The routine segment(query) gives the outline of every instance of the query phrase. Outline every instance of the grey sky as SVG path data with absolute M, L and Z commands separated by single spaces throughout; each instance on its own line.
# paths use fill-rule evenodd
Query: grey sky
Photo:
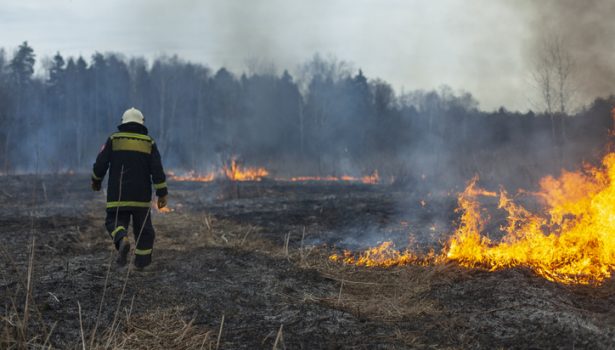
M 314 0 L 306 1 L 272 0 L 263 1 L 129 0 L 90 1 L 86 0 L 24 0 L 18 1 L 0 0 L 0 45 L 10 51 L 27 39 L 40 58 L 60 51 L 64 56 L 81 54 L 88 58 L 95 51 L 111 51 L 152 58 L 160 54 L 177 54 L 183 58 L 205 64 L 214 69 L 226 66 L 237 72 L 243 70 L 248 57 L 274 62 L 278 69 L 288 68 L 292 71 L 315 53 L 332 54 L 341 59 L 353 62 L 356 68 L 362 68 L 369 78 L 379 77 L 391 83 L 397 90 L 430 89 L 445 84 L 468 91 L 477 96 L 483 109 L 494 109 L 503 104 L 507 108 L 525 110 L 530 108 L 531 86 L 524 51 L 530 38 L 526 15 L 501 1 L 479 0 Z

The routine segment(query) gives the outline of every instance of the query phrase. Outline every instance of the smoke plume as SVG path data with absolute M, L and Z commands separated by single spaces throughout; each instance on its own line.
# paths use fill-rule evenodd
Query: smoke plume
M 598 96 L 604 96 L 615 92 L 615 64 L 613 64 L 612 55 L 615 50 L 615 22 L 613 18 L 615 11 L 615 2 L 607 0 L 589 0 L 585 1 L 569 0 L 547 0 L 543 1 L 528 1 L 524 9 L 529 19 L 530 28 L 533 32 L 532 41 L 527 44 L 528 59 L 533 61 L 547 40 L 561 40 L 563 47 L 571 57 L 574 63 L 573 86 L 580 103 L 585 103 L 589 99 Z

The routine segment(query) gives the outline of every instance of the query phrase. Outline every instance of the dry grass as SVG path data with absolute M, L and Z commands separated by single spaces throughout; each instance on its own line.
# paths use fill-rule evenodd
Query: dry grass
M 216 349 L 215 333 L 194 324 L 195 318 L 186 321 L 183 310 L 179 308 L 165 310 L 157 309 L 138 315 L 132 315 L 133 298 L 129 309 L 123 309 L 125 316 L 103 329 L 98 333 L 85 331 L 82 321 L 82 312 L 80 303 L 78 303 L 79 317 L 79 339 L 75 339 L 75 348 L 90 349 Z M 19 308 L 17 300 L 25 291 L 18 285 L 14 293 L 10 298 L 12 305 L 6 307 L 6 313 L 0 317 L 0 349 L 51 349 L 54 347 L 49 343 L 54 327 L 47 331 L 41 318 L 27 322 L 29 314 L 32 310 L 33 306 Z
M 77 302 L 79 324 L 75 332 L 79 337 L 74 339 L 74 348 L 89 349 L 121 349 L 126 348 L 161 349 L 216 349 L 216 335 L 202 327 L 194 325 L 194 318 L 187 321 L 183 318 L 180 309 L 148 311 L 139 315 L 133 315 L 134 296 L 128 308 L 123 308 L 126 286 L 131 276 L 132 260 L 128 265 L 121 290 L 114 313 L 113 320 L 110 324 L 101 326 L 102 306 L 110 301 L 105 300 L 114 254 L 109 257 L 107 272 L 102 295 L 95 319 L 95 324 L 88 329 L 83 321 L 88 311 L 82 310 L 81 303 Z M 29 248 L 27 271 L 23 271 L 3 247 L 1 253 L 9 269 L 3 269 L 2 274 L 5 281 L 10 281 L 12 290 L 5 296 L 4 315 L 0 315 L 0 349 L 54 348 L 50 343 L 55 323 L 49 330 L 34 300 L 32 291 L 35 287 L 35 279 L 36 261 L 34 257 L 34 238 Z M 221 231 L 223 236 L 225 225 L 217 223 L 210 215 L 203 220 L 206 231 L 195 227 L 195 231 L 205 231 L 204 235 L 208 238 L 207 243 L 211 244 L 213 240 L 224 241 L 226 237 L 217 237 L 213 235 Z M 172 215 L 177 220 L 183 220 L 182 215 Z M 137 242 L 142 234 L 138 233 Z M 237 232 L 232 238 L 236 240 Z
M 425 266 L 406 266 L 398 268 L 364 268 L 345 265 L 331 261 L 327 258 L 331 250 L 316 248 L 311 250 L 309 257 L 303 252 L 295 253 L 294 258 L 300 261 L 304 268 L 316 269 L 323 276 L 339 284 L 339 289 L 328 298 L 315 298 L 307 295 L 307 299 L 323 303 L 330 307 L 344 310 L 360 318 L 388 322 L 392 322 L 421 315 L 436 315 L 441 313 L 442 307 L 430 296 L 430 292 L 440 284 L 451 284 L 454 278 L 459 278 L 459 268 L 449 265 Z
M 329 299 L 322 300 L 325 304 L 354 314 L 358 317 L 384 321 L 395 321 L 419 315 L 435 314 L 439 313 L 437 303 L 427 295 L 432 288 L 432 272 L 420 267 L 410 272 L 408 268 L 388 272 L 383 275 L 382 271 L 358 271 L 353 273 L 329 271 L 335 274 L 326 276 L 338 282 L 340 286 L 338 292 Z
M 130 277 L 132 262 L 126 270 L 122 291 L 115 310 L 113 322 L 99 330 L 102 305 L 105 303 L 105 297 L 114 254 L 110 258 L 102 297 L 94 326 L 88 331 L 84 326 L 82 305 L 77 301 L 79 326 L 76 332 L 80 337 L 74 340 L 74 348 L 89 349 L 130 349 L 134 348 L 147 349 L 217 349 L 215 335 L 210 331 L 194 324 L 195 317 L 187 321 L 181 308 L 163 310 L 158 309 L 137 315 L 133 315 L 134 296 L 128 308 L 121 307 L 124 296 L 124 290 Z M 34 273 L 36 269 L 35 250 L 35 240 L 33 237 L 29 250 L 27 270 L 23 272 L 5 249 L 0 250 L 8 268 L 2 271 L 2 276 L 5 281 L 13 281 L 14 288 L 5 296 L 4 315 L 0 315 L 0 349 L 53 349 L 50 341 L 55 324 L 49 330 L 33 297 L 34 281 Z
M 28 261 L 28 265 L 25 278 L 18 273 L 19 269 L 8 253 L 2 248 L 2 254 L 6 262 L 7 269 L 3 273 L 3 278 L 8 279 L 6 274 L 11 270 L 17 273 L 17 281 L 14 288 L 10 294 L 6 296 L 10 304 L 5 305 L 5 314 L 0 316 L 0 348 L 5 349 L 46 348 L 55 325 L 48 330 L 43 320 L 41 313 L 32 297 L 34 285 L 33 279 L 34 263 L 35 239 L 33 235 L 31 243 Z
M 389 341 L 413 348 L 427 348 L 434 341 L 427 336 L 431 331 L 441 336 L 451 338 L 441 339 L 446 344 L 459 344 L 451 348 L 469 348 L 473 339 L 469 337 L 464 341 L 460 341 L 455 330 L 467 329 L 464 319 L 451 316 L 446 305 L 442 305 L 433 293 L 445 285 L 452 285 L 460 279 L 468 279 L 467 273 L 456 265 L 408 266 L 393 268 L 368 268 L 351 266 L 329 261 L 328 256 L 331 251 L 325 248 L 315 248 L 307 259 L 302 259 L 304 266 L 318 270 L 321 275 L 337 283 L 339 287 L 335 292 L 324 298 L 311 295 L 305 295 L 305 302 L 325 304 L 328 308 L 343 310 L 351 314 L 358 319 L 394 325 L 400 322 L 423 322 L 418 320 L 425 320 L 427 325 L 416 331 L 396 327 L 395 333 L 383 337 L 383 341 Z
M 157 309 L 141 315 L 133 315 L 125 319 L 124 330 L 117 333 L 110 329 L 106 330 L 90 349 L 212 349 L 216 349 L 216 342 L 215 333 L 195 324 L 195 317 L 187 320 L 182 316 L 185 312 L 180 308 L 163 310 Z
M 258 233 L 258 228 L 251 226 L 246 227 L 225 219 L 219 219 L 208 213 L 203 214 L 195 218 L 192 214 L 180 212 L 175 212 L 164 214 L 164 220 L 156 224 L 159 231 L 168 232 L 175 230 L 179 227 L 191 236 L 191 243 L 190 248 L 199 247 L 235 247 L 248 246 L 254 234 Z M 166 247 L 176 249 L 186 249 L 185 241 L 169 240 L 164 242 Z

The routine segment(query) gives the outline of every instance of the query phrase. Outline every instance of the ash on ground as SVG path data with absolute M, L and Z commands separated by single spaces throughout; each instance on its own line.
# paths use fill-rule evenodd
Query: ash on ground
M 58 348 L 76 348 L 84 339 L 88 347 L 207 348 L 234 349 L 278 348 L 297 349 L 529 348 L 611 348 L 615 338 L 615 284 L 609 281 L 598 287 L 565 286 L 546 281 L 527 270 L 517 269 L 494 272 L 463 269 L 453 264 L 441 266 L 409 266 L 386 269 L 349 267 L 329 260 L 328 255 L 341 249 L 357 249 L 391 239 L 401 248 L 437 249 L 455 226 L 455 195 L 432 195 L 385 186 L 333 183 L 281 183 L 270 181 L 237 184 L 170 182 L 172 213 L 152 213 L 157 233 L 153 267 L 147 272 L 119 269 L 113 264 L 113 248 L 103 227 L 105 195 L 90 192 L 87 176 L 5 176 L 0 178 L 0 229 L 2 273 L 0 281 L 1 347 L 22 338 L 29 261 L 32 256 L 31 298 L 29 302 L 27 336 L 33 344 L 49 344 Z

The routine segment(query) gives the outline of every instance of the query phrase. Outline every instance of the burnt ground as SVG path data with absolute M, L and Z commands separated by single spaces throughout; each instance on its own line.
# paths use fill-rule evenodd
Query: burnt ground
M 152 213 L 157 235 L 153 267 L 145 272 L 113 265 L 113 248 L 103 228 L 104 194 L 91 192 L 87 176 L 12 176 L 0 178 L 0 333 L 0 348 L 50 344 L 56 348 L 82 348 L 82 338 L 89 348 L 108 348 L 333 349 L 496 348 L 612 348 L 615 340 L 615 284 L 611 280 L 599 287 L 575 287 L 551 283 L 522 268 L 495 272 L 463 269 L 453 264 L 442 266 L 411 266 L 386 269 L 345 266 L 328 261 L 328 255 L 341 248 L 358 248 L 387 239 L 421 250 L 440 246 L 455 219 L 455 199 L 449 195 L 396 190 L 386 186 L 335 184 L 305 184 L 270 182 L 232 184 L 170 183 L 172 214 Z M 32 298 L 25 304 L 30 257 Z

